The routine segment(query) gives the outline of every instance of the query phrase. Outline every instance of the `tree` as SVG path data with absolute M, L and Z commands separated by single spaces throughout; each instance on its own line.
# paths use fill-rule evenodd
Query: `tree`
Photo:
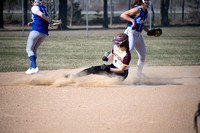
M 69 25 L 72 26 L 74 24 L 79 24 L 83 22 L 83 19 L 82 19 L 84 15 L 82 13 L 81 15 L 82 9 L 80 7 L 80 3 L 79 2 L 75 2 L 72 0 L 69 1 L 72 2 L 70 5 L 67 10 L 68 10 L 68 14 L 67 14 L 70 19 L 69 21 Z
M 14 5 L 18 4 L 17 3 L 17 1 L 15 0 L 5 0 L 5 1 L 8 5 L 8 19 L 11 23 L 12 20 L 13 14 Z M 12 10 L 12 14 L 11 12 Z
M 191 21 L 194 22 L 198 22 L 199 24 L 200 20 L 200 10 L 199 12 L 200 1 L 198 0 L 187 0 L 187 1 L 189 4 L 189 8 L 190 8 L 188 16 Z
M 153 5 L 151 5 L 152 17 L 152 28 L 154 26 L 155 20 L 155 14 L 154 10 Z
M 28 0 L 24 0 L 24 23 L 27 24 L 28 22 L 27 12 L 28 6 Z
M 184 10 L 185 0 L 183 0 L 182 3 L 182 21 L 184 24 Z
M 68 25 L 72 26 L 73 18 L 73 12 L 74 14 L 73 9 L 73 0 L 69 0 L 70 2 L 71 7 L 70 16 L 70 24 Z
M 128 0 L 128 9 L 132 8 L 131 7 L 131 0 Z
M 173 5 L 173 0 L 170 0 L 170 19 L 172 19 L 172 13 L 173 7 L 174 3 Z
M 64 30 L 68 29 L 67 28 L 66 24 L 67 26 L 67 0 L 59 0 L 59 19 L 63 20 L 62 21 L 62 23 L 58 28 L 60 31 L 60 28 Z
M 113 19 L 112 20 L 113 16 L 113 7 L 112 0 L 110 0 L 110 25 L 112 25 Z
M 107 4 L 107 0 L 104 0 L 104 17 L 103 26 L 106 30 L 108 27 L 108 15 Z
M 3 14 L 3 10 L 4 0 L 3 0 L 0 5 L 0 28 L 4 28 Z
M 160 11 L 161 9 L 161 25 L 164 26 L 168 26 L 169 24 L 168 14 L 169 4 L 169 0 L 161 0 L 161 4 L 160 9 L 161 7 Z

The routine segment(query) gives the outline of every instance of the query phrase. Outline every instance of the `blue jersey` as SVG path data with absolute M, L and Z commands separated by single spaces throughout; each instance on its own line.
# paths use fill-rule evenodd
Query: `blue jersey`
M 134 16 L 130 17 L 133 18 L 136 23 L 136 26 L 131 29 L 138 31 L 139 32 L 141 32 L 143 30 L 144 24 L 148 16 L 148 13 L 147 8 L 144 13 L 143 9 L 140 7 L 142 6 L 136 6 L 139 7 L 140 12 L 139 15 L 140 16 Z M 128 25 L 128 27 L 131 27 L 132 26 L 132 22 L 129 22 Z
M 33 20 L 32 27 L 31 31 L 37 31 L 46 35 L 48 35 L 48 25 L 49 23 L 45 20 L 37 15 L 33 13 L 32 12 Z M 38 6 L 40 11 L 46 16 L 49 17 L 48 12 L 46 8 L 46 7 L 41 4 L 36 5 L 34 6 Z

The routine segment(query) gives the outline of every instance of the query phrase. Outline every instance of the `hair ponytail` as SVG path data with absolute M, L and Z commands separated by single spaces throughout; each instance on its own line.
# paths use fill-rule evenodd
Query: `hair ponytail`
M 141 0 L 135 0 L 135 2 L 131 4 L 132 9 L 133 8 L 137 6 L 142 4 L 144 2 Z
M 42 3 L 42 0 L 30 0 L 30 3 L 37 2 L 38 3 Z

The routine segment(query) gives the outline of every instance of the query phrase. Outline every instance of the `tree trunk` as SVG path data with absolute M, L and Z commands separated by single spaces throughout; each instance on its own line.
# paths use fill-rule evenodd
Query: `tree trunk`
M 131 7 L 131 0 L 128 0 L 128 9 L 132 8 Z
M 177 5 L 176 1 L 174 1 L 174 4 L 173 13 L 174 11 L 173 15 L 174 13 L 174 18 L 173 18 L 175 21 L 176 17 L 176 3 Z
M 104 15 L 103 26 L 106 30 L 108 27 L 108 15 L 107 4 L 107 0 L 104 0 Z
M 0 5 L 0 28 L 4 28 L 3 15 L 3 10 L 4 0 L 3 0 Z
M 183 0 L 182 5 L 182 23 L 184 23 L 184 10 L 185 0 Z
M 59 0 L 59 19 L 63 20 L 62 21 L 62 24 L 59 26 L 58 27 L 59 31 L 61 29 L 66 30 L 67 28 L 66 24 L 67 26 L 67 0 Z
M 169 4 L 169 0 L 161 0 L 161 7 L 160 5 L 161 9 L 160 8 L 161 12 L 161 25 L 164 26 L 168 26 L 169 25 L 168 14 Z
M 12 18 L 11 7 L 11 2 L 9 0 L 8 7 L 8 19 L 11 23 Z
M 68 25 L 72 26 L 73 20 L 73 0 L 70 0 L 71 7 L 70 20 L 70 24 Z
M 112 0 L 110 0 L 110 25 L 112 25 L 113 19 L 112 20 L 113 16 L 113 9 Z
M 170 0 L 171 4 L 170 2 L 170 19 L 172 19 L 173 15 L 173 11 L 172 13 L 173 9 L 173 0 Z
M 28 0 L 24 0 L 24 24 L 26 25 L 28 22 L 27 12 L 28 6 Z
M 151 5 L 152 15 L 152 27 L 154 27 L 155 19 L 155 14 L 154 10 L 153 5 Z

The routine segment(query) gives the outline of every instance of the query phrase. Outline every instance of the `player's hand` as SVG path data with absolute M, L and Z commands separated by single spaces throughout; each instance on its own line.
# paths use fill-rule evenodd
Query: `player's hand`
M 103 56 L 102 60 L 107 62 L 108 61 L 108 57 L 104 56 Z
M 49 26 L 52 28 L 53 28 L 53 26 L 50 22 Z
M 131 23 L 132 21 L 132 26 L 130 27 L 134 28 L 136 25 L 135 20 L 133 18 L 132 20 Z
M 101 69 L 104 71 L 108 71 L 106 72 L 110 71 L 110 66 L 103 64 L 102 66 L 101 64 Z
M 107 52 L 106 51 L 103 57 L 102 60 L 107 62 L 109 60 L 108 57 L 111 53 L 111 51 Z
M 31 26 L 32 26 L 32 22 L 30 22 L 26 25 Z

